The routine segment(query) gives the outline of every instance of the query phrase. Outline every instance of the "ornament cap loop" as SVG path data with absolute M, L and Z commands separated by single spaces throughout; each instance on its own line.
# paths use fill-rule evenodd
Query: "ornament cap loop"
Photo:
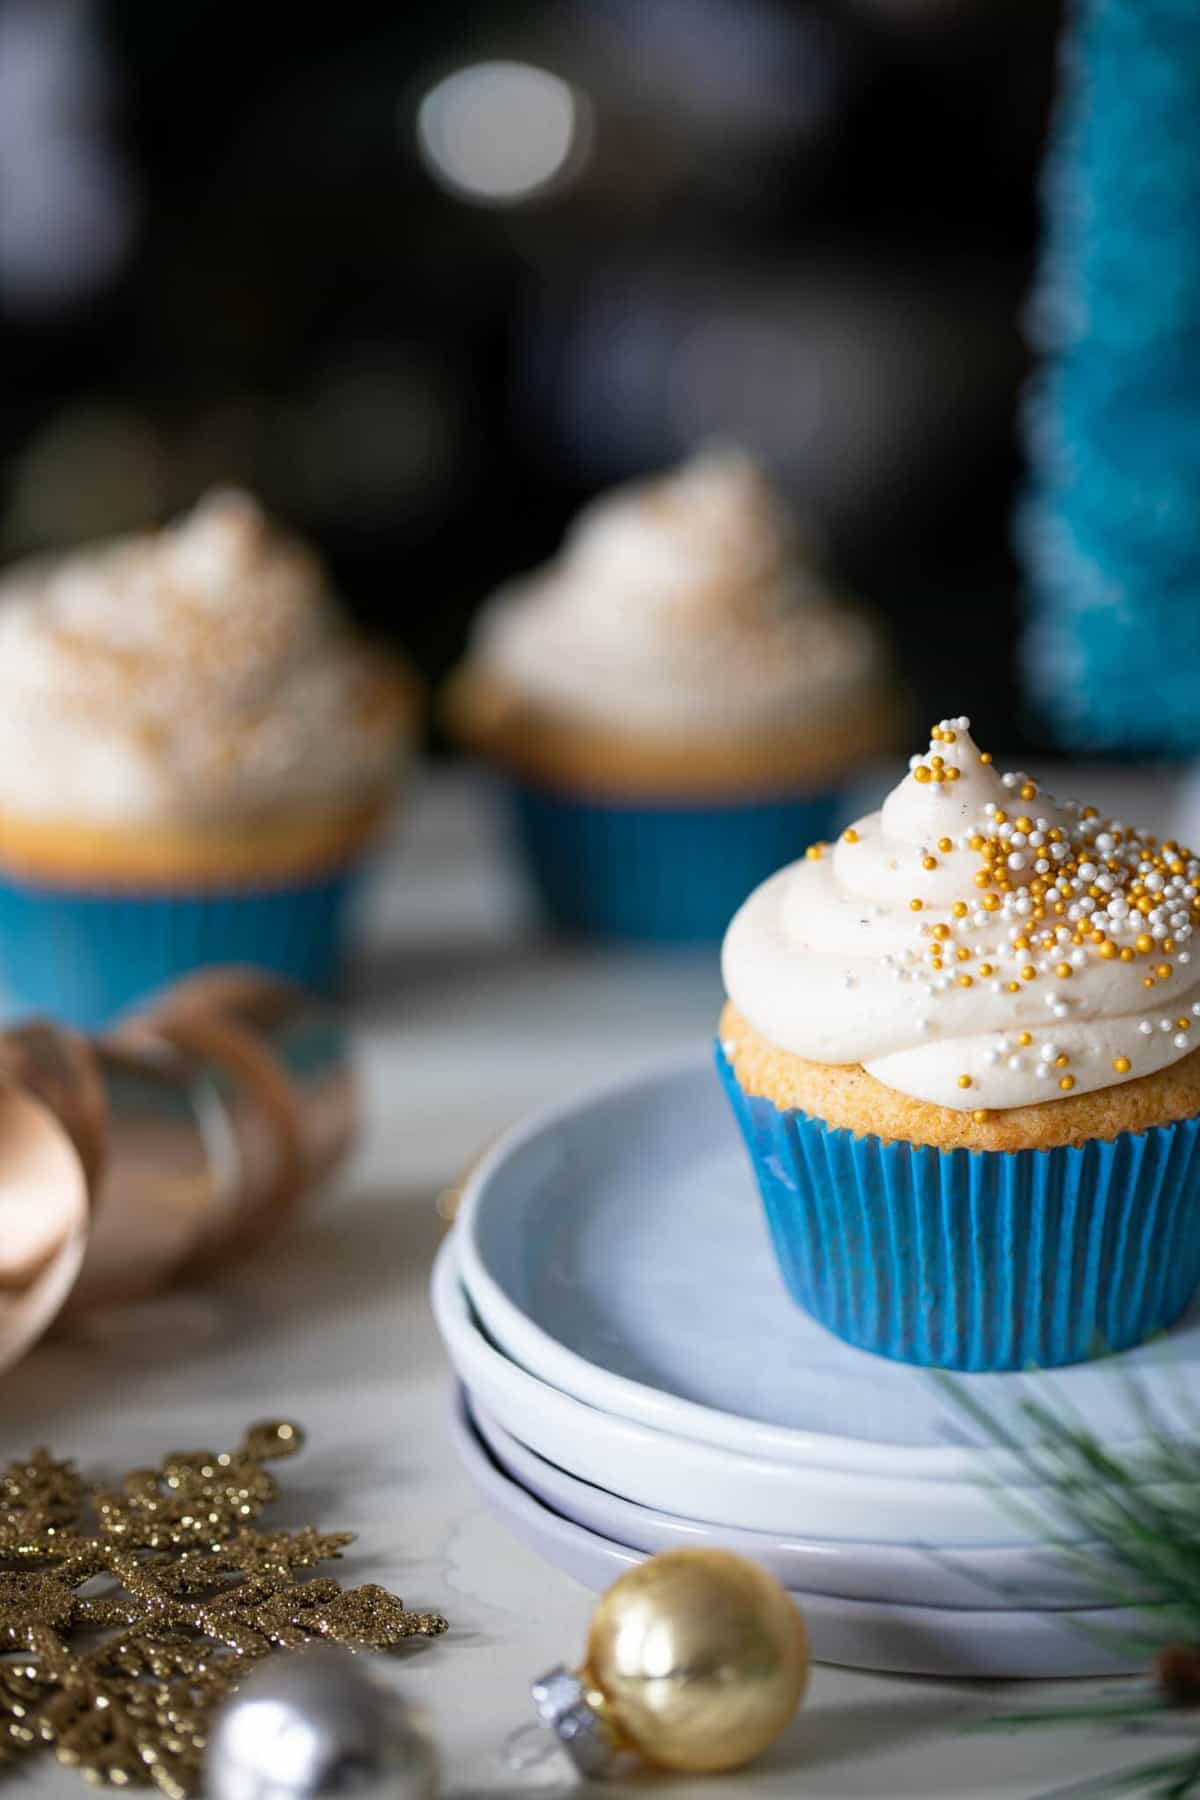
M 531 1694 L 540 1722 L 554 1733 L 579 1772 L 590 1778 L 601 1778 L 611 1773 L 616 1760 L 614 1744 L 607 1724 L 590 1701 L 580 1675 L 559 1664 L 531 1684 Z

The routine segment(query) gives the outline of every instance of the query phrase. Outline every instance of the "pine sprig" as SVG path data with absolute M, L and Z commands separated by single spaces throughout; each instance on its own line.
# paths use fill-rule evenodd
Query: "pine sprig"
M 993 1722 L 1003 1728 L 1096 1725 L 1147 1729 L 1180 1704 L 1200 1705 L 1200 1416 L 1190 1396 L 1180 1395 L 1179 1413 L 1195 1434 L 1190 1442 L 1175 1435 L 1141 1382 L 1131 1374 L 1126 1383 L 1129 1407 L 1143 1434 L 1135 1451 L 1125 1456 L 1105 1446 L 1050 1381 L 1020 1399 L 1016 1416 L 1031 1429 L 1030 1436 L 1014 1428 L 953 1376 L 939 1376 L 943 1391 L 972 1424 L 1015 1459 L 1027 1482 L 1049 1501 L 1031 1499 L 1021 1486 L 996 1484 L 997 1496 L 1018 1522 L 1091 1583 L 1100 1602 L 1114 1608 L 1135 1606 L 1145 1625 L 1122 1634 L 1087 1625 L 1084 1614 L 1073 1615 L 1078 1627 L 1154 1659 L 1158 1678 L 1102 1703 L 1005 1716 Z M 1149 1800 L 1182 1800 L 1200 1793 L 1200 1740 L 1181 1753 L 1043 1796 L 1041 1800 L 1094 1800 L 1137 1795 Z M 1167 1675 L 1181 1660 L 1187 1665 L 1195 1655 L 1195 1691 L 1183 1691 Z

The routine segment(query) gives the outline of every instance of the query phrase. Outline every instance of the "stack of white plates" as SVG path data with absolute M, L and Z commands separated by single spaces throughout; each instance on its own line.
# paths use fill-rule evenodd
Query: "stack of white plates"
M 928 1373 L 849 1349 L 790 1302 L 777 1275 L 746 1157 L 711 1067 L 698 1060 L 544 1113 L 500 1142 L 474 1175 L 433 1277 L 438 1325 L 461 1385 L 454 1429 L 463 1458 L 489 1501 L 529 1543 L 587 1584 L 599 1589 L 644 1555 L 677 1545 L 716 1544 L 743 1551 L 776 1573 L 799 1599 L 819 1658 L 877 1669 L 998 1677 L 1120 1673 L 1146 1665 L 1140 1634 L 1153 1625 L 1135 1606 L 1105 1606 L 1090 1546 L 1046 1541 L 1071 1538 L 1049 1488 L 1014 1450 L 978 1441 L 960 1401 Z M 1153 1478 L 1155 1446 L 1141 1442 L 1129 1390 L 1133 1374 L 1174 1438 L 1195 1443 L 1184 1396 L 1200 1374 L 1200 1317 L 1194 1316 L 1165 1344 L 1056 1373 L 1049 1387 L 1025 1375 L 962 1376 L 957 1383 L 1021 1438 L 1033 1431 L 1019 1404 L 1032 1393 L 1072 1412 Z

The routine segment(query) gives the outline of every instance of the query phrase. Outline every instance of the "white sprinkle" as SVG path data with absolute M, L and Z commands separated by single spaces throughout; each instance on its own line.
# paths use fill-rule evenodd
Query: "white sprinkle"
M 1042 1079 L 1048 1078 L 1052 1072 L 1051 1068 L 1048 1064 L 1040 1063 L 1036 1067 L 1037 1076 Z
M 1168 1033 L 1173 1029 L 1172 1022 L 1169 1018 L 1163 1018 L 1159 1020 L 1159 1028 L 1161 1032 Z
M 1017 773 L 1013 772 L 1006 772 L 1001 778 L 1003 784 L 1006 788 L 1011 789 L 1017 785 L 1018 779 Z
M 1034 865 L 1036 873 L 1043 874 L 1047 873 L 1050 868 L 1050 862 L 1041 856 Z
M 1189 951 L 1183 951 L 1177 954 L 1177 961 L 1181 964 L 1186 965 L 1190 963 L 1191 955 Z
M 1046 1063 L 1053 1063 L 1060 1053 L 1059 1048 L 1055 1043 L 1046 1043 L 1041 1048 L 1039 1054 L 1042 1061 Z
M 1095 880 L 1099 870 L 1096 864 L 1091 862 L 1085 862 L 1079 866 L 1078 873 L 1080 879 L 1089 883 Z
M 1081 947 L 1074 949 L 1069 959 L 1073 967 L 1080 969 L 1087 965 L 1088 959 L 1086 951 Z
M 998 1064 L 1001 1059 L 1001 1053 L 999 1049 L 995 1047 L 989 1047 L 985 1054 L 985 1059 L 986 1063 L 993 1066 Z
M 1183 1049 L 1188 1047 L 1190 1040 L 1188 1034 L 1184 1032 L 1178 1032 L 1173 1039 L 1174 1048 Z
M 1143 1035 L 1152 1035 L 1153 1031 L 1153 1024 L 1148 1020 L 1142 1020 L 1139 1025 L 1139 1032 Z
M 1022 1058 L 1018 1055 L 1014 1054 L 1008 1058 L 1007 1066 L 1011 1071 L 1018 1072 L 1022 1069 L 1023 1065 Z
M 1054 1017 L 1060 1020 L 1068 1016 L 1069 1008 L 1067 1003 L 1060 999 L 1055 999 L 1052 1004 L 1052 1012 Z
M 1024 869 L 1027 865 L 1028 858 L 1020 851 L 1016 851 L 1009 854 L 1007 858 L 1007 865 L 1011 870 L 1018 871 Z
M 1106 855 L 1115 848 L 1115 840 L 1109 832 L 1101 832 L 1096 839 L 1096 848 Z

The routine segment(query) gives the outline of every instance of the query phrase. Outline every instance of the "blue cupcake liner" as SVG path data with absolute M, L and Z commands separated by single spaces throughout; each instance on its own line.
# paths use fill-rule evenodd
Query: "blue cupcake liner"
M 828 1329 L 855 1346 L 895 1360 L 962 1371 L 994 1371 L 1062 1366 L 1138 1345 L 1177 1321 L 1200 1288 L 1200 1119 L 1184 1120 L 1075 1147 L 1009 1152 L 942 1150 L 853 1133 L 744 1093 L 718 1044 L 718 1069 L 751 1156 L 779 1266 L 793 1299 Z
M 97 1030 L 145 995 L 198 968 L 221 964 L 251 965 L 285 976 L 313 990 L 328 990 L 337 975 L 342 920 L 354 873 L 342 869 L 288 885 L 211 892 L 163 893 L 138 890 L 72 890 L 0 876 L 0 992 L 7 1012 L 41 1012 L 81 1029 Z
M 674 801 L 629 804 L 568 794 L 512 777 L 504 783 L 515 827 L 544 911 L 559 926 L 599 936 L 667 943 L 716 942 L 749 892 L 779 867 L 801 855 L 810 842 L 829 835 L 837 823 L 840 795 L 834 791 L 690 804 Z

